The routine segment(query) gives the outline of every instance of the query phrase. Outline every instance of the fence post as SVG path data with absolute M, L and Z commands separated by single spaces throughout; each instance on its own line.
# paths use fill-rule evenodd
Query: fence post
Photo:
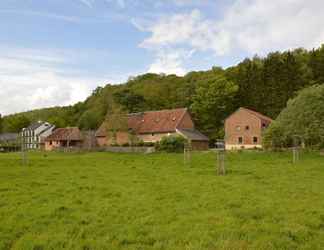
M 216 160 L 216 164 L 217 174 L 220 175 L 224 175 L 226 174 L 225 165 L 225 144 L 224 140 L 217 140 L 216 145 L 215 143 L 216 149 L 216 156 L 217 154 Z
M 294 135 L 296 136 L 293 136 L 293 164 L 295 164 L 299 161 L 300 157 L 299 147 L 300 145 L 300 137 L 298 135 Z

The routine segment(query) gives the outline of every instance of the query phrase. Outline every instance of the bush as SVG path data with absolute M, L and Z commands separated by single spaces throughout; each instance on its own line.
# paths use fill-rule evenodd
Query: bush
M 286 108 L 280 113 L 278 117 L 265 132 L 263 142 L 265 148 L 278 149 L 293 146 L 293 141 L 298 139 L 298 143 L 306 146 L 310 148 L 322 148 L 324 144 L 324 85 L 314 85 L 303 90 L 298 93 L 297 97 L 289 101 Z
M 167 137 L 163 137 L 160 142 L 156 143 L 155 146 L 157 151 L 172 152 L 183 152 L 184 146 L 186 142 L 186 140 L 184 137 L 180 136 L 169 136 Z
M 125 143 L 124 144 L 123 142 L 122 147 L 129 147 L 131 145 L 127 142 Z

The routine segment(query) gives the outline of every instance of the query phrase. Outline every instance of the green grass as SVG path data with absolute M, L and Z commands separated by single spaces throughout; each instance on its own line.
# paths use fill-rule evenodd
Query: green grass
M 159 154 L 147 155 L 102 153 L 74 154 L 55 153 L 51 154 L 34 153 L 29 156 L 29 167 L 21 167 L 19 154 L 0 154 L 0 249 L 165 249 L 169 250 L 186 249 L 324 249 L 324 157 L 314 153 L 302 154 L 300 162 L 296 165 L 291 164 L 291 155 L 287 153 L 244 152 L 228 154 L 227 159 L 228 174 L 224 176 L 216 176 L 215 157 L 213 153 L 194 153 L 191 167 L 183 165 L 183 156 L 179 154 Z

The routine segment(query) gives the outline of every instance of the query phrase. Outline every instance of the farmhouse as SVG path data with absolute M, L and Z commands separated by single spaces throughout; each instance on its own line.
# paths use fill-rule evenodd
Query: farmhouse
M 22 129 L 21 134 L 25 148 L 30 149 L 40 149 L 44 144 L 44 139 L 52 133 L 55 128 L 55 126 L 47 122 L 39 121 L 30 125 L 29 127 Z
M 154 143 L 160 141 L 163 137 L 173 135 L 179 135 L 184 137 L 191 142 L 192 148 L 195 150 L 204 150 L 208 149 L 209 142 L 208 138 L 196 130 L 193 122 L 188 110 L 184 108 L 177 109 L 156 111 L 152 111 L 122 115 L 111 115 L 100 127 L 96 132 L 97 142 L 99 146 L 104 146 L 116 144 L 121 145 L 127 143 L 131 144 L 137 141 L 140 141 Z
M 262 135 L 263 131 L 267 128 L 272 121 L 272 119 L 262 114 L 249 109 L 244 108 L 240 108 L 227 118 L 225 122 L 225 137 L 226 149 L 257 148 L 262 148 Z
M 78 148 L 82 146 L 83 137 L 78 127 L 70 127 L 68 128 L 59 128 L 55 130 L 52 134 L 45 139 L 45 149 L 46 151 L 50 151 L 59 149 L 74 148 Z

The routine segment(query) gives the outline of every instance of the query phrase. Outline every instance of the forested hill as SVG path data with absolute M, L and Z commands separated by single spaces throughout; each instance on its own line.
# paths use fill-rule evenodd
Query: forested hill
M 226 69 L 215 67 L 209 71 L 192 72 L 183 77 L 172 75 L 145 74 L 128 80 L 125 84 L 117 85 L 108 85 L 102 88 L 98 87 L 87 100 L 68 107 L 58 107 L 36 110 L 7 116 L 2 119 L 1 126 L 3 132 L 15 132 L 26 126 L 31 122 L 38 120 L 46 120 L 53 123 L 58 127 L 71 126 L 78 126 L 83 129 L 96 129 L 104 119 L 107 112 L 133 112 L 182 107 L 189 107 L 199 129 L 213 138 L 221 137 L 223 121 L 226 117 L 237 108 L 241 106 L 253 109 L 275 118 L 286 105 L 287 100 L 294 96 L 298 90 L 310 85 L 324 83 L 324 45 L 323 47 L 309 51 L 300 48 L 292 51 L 270 53 L 265 58 L 255 57 L 251 59 L 246 59 L 237 65 Z

